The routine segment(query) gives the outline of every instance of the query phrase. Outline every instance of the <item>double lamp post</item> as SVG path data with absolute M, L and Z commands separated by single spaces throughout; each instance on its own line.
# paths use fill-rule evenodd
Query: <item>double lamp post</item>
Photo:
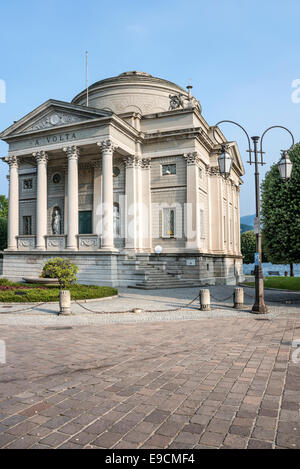
M 264 137 L 267 132 L 272 129 L 277 128 L 283 129 L 289 133 L 292 139 L 292 144 L 289 150 L 285 150 L 281 151 L 281 158 L 278 164 L 279 173 L 284 182 L 290 178 L 292 170 L 292 163 L 287 152 L 294 147 L 294 138 L 291 132 L 285 127 L 277 125 L 267 128 L 260 137 L 254 136 L 250 138 L 244 127 L 234 121 L 226 120 L 222 120 L 215 125 L 214 130 L 214 137 L 217 142 L 215 133 L 217 126 L 223 123 L 231 123 L 241 128 L 246 135 L 248 141 L 249 165 L 255 164 L 255 187 L 256 209 L 256 217 L 254 230 L 256 235 L 255 274 L 255 302 L 251 310 L 256 313 L 266 313 L 267 309 L 264 300 L 264 284 L 262 268 L 262 249 L 261 236 L 260 213 L 260 194 L 259 171 L 258 172 L 259 165 L 265 164 L 263 160 L 263 150 L 262 146 Z M 232 145 L 232 142 L 221 143 L 221 152 L 218 158 L 218 162 L 220 174 L 225 178 L 229 177 L 232 165 L 232 155 L 228 152 L 228 148 Z M 250 144 L 252 139 L 253 146 Z M 260 145 L 258 150 L 259 139 Z M 254 160 L 251 156 L 254 155 Z

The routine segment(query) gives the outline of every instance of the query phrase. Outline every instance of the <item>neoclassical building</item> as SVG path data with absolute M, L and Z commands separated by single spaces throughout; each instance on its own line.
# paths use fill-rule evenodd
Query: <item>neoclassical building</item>
M 79 266 L 79 281 L 83 283 L 150 288 L 157 286 L 181 286 L 236 282 L 242 274 L 242 259 L 240 249 L 239 194 L 241 179 L 244 171 L 237 145 L 232 143 L 229 150 L 233 159 L 231 175 L 225 180 L 219 173 L 217 160 L 220 144 L 227 140 L 217 127 L 215 134 L 218 141 L 214 139 L 212 127 L 204 120 L 200 103 L 191 95 L 191 86 L 187 91 L 172 82 L 141 72 L 133 71 L 96 82 L 78 95 L 70 103 L 50 99 L 1 133 L 0 137 L 9 144 L 8 156 L 1 158 L 9 165 L 9 222 L 8 247 L 3 254 L 3 276 L 18 280 L 24 277 L 39 276 L 46 260 L 55 256 L 68 257 Z

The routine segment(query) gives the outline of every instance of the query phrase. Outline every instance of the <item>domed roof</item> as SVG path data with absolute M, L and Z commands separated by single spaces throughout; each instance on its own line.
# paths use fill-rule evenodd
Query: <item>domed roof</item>
M 137 112 L 141 114 L 150 114 L 169 110 L 170 102 L 169 96 L 180 93 L 187 96 L 187 92 L 180 86 L 167 80 L 153 76 L 147 73 L 139 71 L 128 71 L 116 76 L 101 80 L 92 84 L 89 88 L 89 106 L 96 108 L 112 111 L 117 114 L 129 112 Z M 82 105 L 86 105 L 86 89 L 72 99 L 72 103 Z

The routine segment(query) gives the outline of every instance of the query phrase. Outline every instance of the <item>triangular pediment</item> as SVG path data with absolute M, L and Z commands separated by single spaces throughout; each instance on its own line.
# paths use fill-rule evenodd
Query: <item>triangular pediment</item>
M 4 139 L 37 132 L 54 128 L 67 126 L 78 123 L 103 117 L 108 117 L 112 115 L 110 111 L 101 110 L 54 100 L 49 100 L 22 118 L 0 134 L 0 138 Z

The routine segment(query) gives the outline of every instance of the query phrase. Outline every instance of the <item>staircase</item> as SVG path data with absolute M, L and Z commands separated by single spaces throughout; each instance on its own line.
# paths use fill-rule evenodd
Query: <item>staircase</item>
M 182 279 L 180 272 L 175 270 L 171 271 L 167 270 L 166 262 L 162 261 L 152 261 L 148 260 L 146 261 L 141 261 L 136 269 L 135 275 L 137 278 L 137 282 L 135 286 L 131 286 L 131 288 L 150 290 L 155 289 L 164 289 L 193 287 L 198 286 L 194 282 Z

